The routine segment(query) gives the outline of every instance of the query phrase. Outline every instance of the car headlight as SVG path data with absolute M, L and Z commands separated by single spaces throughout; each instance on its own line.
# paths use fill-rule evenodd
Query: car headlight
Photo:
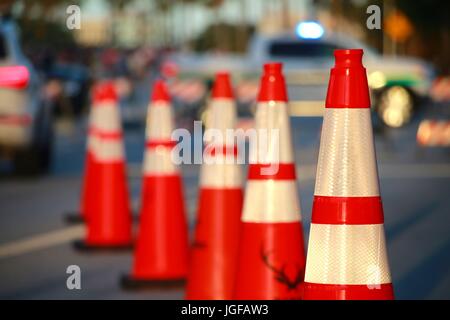
M 371 73 L 370 73 L 368 77 L 368 83 L 370 88 L 374 89 L 378 89 L 384 87 L 386 84 L 386 78 L 384 74 L 380 71 L 375 71 Z
M 400 86 L 395 86 L 390 88 L 383 93 L 379 107 L 379 113 L 384 123 L 389 126 L 394 128 L 400 127 L 409 122 L 412 116 L 413 100 L 411 94 L 404 88 Z

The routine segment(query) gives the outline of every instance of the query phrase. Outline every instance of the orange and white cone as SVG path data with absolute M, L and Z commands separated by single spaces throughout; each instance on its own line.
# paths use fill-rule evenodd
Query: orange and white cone
M 96 121 L 102 121 L 95 117 L 96 111 L 97 110 L 96 106 L 101 104 L 102 97 L 98 93 L 93 95 L 92 104 L 88 117 L 88 124 L 86 148 L 85 162 L 84 169 L 84 173 L 81 190 L 80 205 L 80 212 L 73 212 L 66 214 L 65 219 L 67 223 L 80 223 L 86 221 L 88 216 L 89 208 L 92 208 L 95 197 L 95 190 L 93 187 L 95 179 L 94 177 L 96 173 L 94 157 L 94 150 L 96 135 L 95 136 Z M 100 101 L 96 100 L 100 99 Z
M 331 71 L 322 130 L 315 190 L 305 277 L 304 299 L 394 299 L 386 250 L 384 231 L 384 218 L 380 194 L 370 112 L 370 101 L 365 69 L 362 64 L 363 49 L 335 50 L 336 63 Z
M 190 252 L 190 267 L 187 285 L 186 299 L 204 300 L 219 299 L 232 299 L 240 226 L 240 220 L 243 200 L 241 168 L 237 161 L 237 150 L 236 141 L 226 141 L 226 131 L 235 129 L 236 119 L 236 108 L 228 73 L 217 73 L 215 81 L 208 116 L 208 129 L 216 130 L 221 133 L 222 141 L 213 141 L 213 138 L 205 135 L 204 140 L 206 145 L 204 156 L 205 161 L 202 165 L 200 176 L 200 188 L 197 223 L 194 242 Z
M 93 138 L 90 142 L 92 158 L 93 186 L 89 189 L 90 201 L 87 210 L 88 217 L 87 224 L 87 236 L 84 242 L 76 242 L 76 247 L 80 249 L 117 249 L 130 248 L 132 241 L 131 215 L 126 177 L 126 173 L 122 129 L 115 88 L 112 82 L 98 84 L 94 91 L 94 99 L 96 103 L 94 120 L 95 124 L 91 129 Z
M 264 66 L 264 73 L 262 77 L 255 120 L 255 128 L 258 133 L 258 145 L 251 144 L 249 172 L 245 195 L 236 279 L 233 299 L 300 299 L 304 275 L 305 261 L 303 233 L 301 220 L 301 216 L 291 138 L 285 81 L 283 76 L 281 63 L 269 63 Z M 262 138 L 262 132 L 266 132 L 267 140 L 266 147 L 261 149 L 265 142 Z M 257 149 L 266 151 L 264 159 Z M 278 132 L 277 136 L 272 132 Z
M 177 286 L 183 283 L 187 274 L 188 264 L 188 235 L 183 194 L 182 179 L 178 167 L 172 160 L 172 153 L 175 143 L 171 138 L 173 127 L 173 116 L 170 100 L 166 86 L 163 81 L 157 80 L 153 86 L 152 101 L 148 107 L 143 186 L 141 204 L 139 232 L 137 237 L 132 271 L 130 275 L 122 278 L 122 284 L 124 288 L 171 286 Z

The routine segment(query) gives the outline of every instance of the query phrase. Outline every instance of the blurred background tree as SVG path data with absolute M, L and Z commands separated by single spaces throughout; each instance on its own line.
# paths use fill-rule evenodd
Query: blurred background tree
M 400 0 L 396 2 L 398 9 L 405 13 L 412 22 L 416 31 L 412 36 L 410 46 L 407 53 L 420 56 L 426 58 L 439 67 L 439 71 L 443 74 L 450 74 L 450 1 L 434 0 L 416 0 L 414 1 Z
M 20 1 L 19 6 L 13 6 L 16 1 L 12 0 L 2 0 L 2 4 L 0 8 L 0 12 L 4 15 L 14 15 L 21 28 L 21 36 L 22 40 L 25 45 L 25 50 L 30 47 L 40 46 L 44 44 L 50 44 L 53 48 L 58 49 L 70 46 L 75 46 L 75 41 L 73 33 L 68 30 L 65 24 L 60 23 L 62 15 L 66 15 L 66 9 L 69 4 L 79 4 L 80 0 L 42 0 L 38 1 L 28 0 Z
M 106 45 L 124 45 L 120 40 L 123 24 L 117 22 L 129 13 L 131 8 L 137 4 L 146 9 L 136 13 L 128 19 L 131 24 L 141 26 L 129 28 L 137 39 L 130 45 L 152 45 L 164 47 L 188 48 L 197 51 L 245 52 L 248 41 L 254 32 L 261 32 L 260 26 L 265 19 L 277 19 L 279 27 L 290 30 L 298 17 L 313 18 L 322 18 L 321 14 L 325 13 L 332 29 L 364 39 L 372 46 L 387 54 L 403 54 L 421 57 L 433 62 L 442 74 L 450 74 L 450 0 L 309 0 L 302 1 L 284 0 L 135 0 L 96 0 L 107 4 L 109 25 L 111 36 Z M 17 18 L 22 30 L 22 37 L 27 46 L 38 46 L 49 43 L 55 49 L 73 47 L 77 45 L 74 33 L 65 27 L 66 7 L 71 4 L 86 4 L 88 0 L 1 0 L 0 11 L 4 13 L 10 12 Z M 382 7 L 382 17 L 385 23 L 381 30 L 370 30 L 366 29 L 367 7 L 373 4 Z M 405 22 L 411 26 L 411 31 L 404 40 L 395 39 L 389 31 L 394 26 L 405 27 Z M 233 19 L 228 19 L 230 6 L 234 6 Z M 386 21 L 390 22 L 390 28 L 386 28 Z M 257 15 L 260 21 L 254 20 Z M 299 3 L 306 4 L 298 7 Z
M 364 33 L 364 37 L 368 43 L 382 52 L 390 54 L 403 54 L 421 57 L 431 62 L 436 66 L 439 73 L 444 74 L 450 74 L 450 1 L 444 0 L 352 0 L 348 1 L 336 0 L 314 0 L 314 5 L 325 10 L 331 11 L 337 21 L 347 20 L 353 22 L 355 26 L 359 26 Z M 411 32 L 404 40 L 400 41 L 392 38 L 386 28 L 386 20 L 392 17 L 394 22 L 398 16 L 404 17 L 412 26 Z M 370 5 L 378 5 L 382 10 L 382 18 L 384 22 L 381 30 L 368 30 L 365 26 L 366 20 L 368 16 L 365 9 Z M 401 28 L 402 22 L 397 21 L 397 27 Z

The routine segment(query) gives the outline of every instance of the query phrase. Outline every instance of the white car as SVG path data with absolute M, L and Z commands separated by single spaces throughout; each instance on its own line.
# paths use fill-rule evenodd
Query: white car
M 283 62 L 290 102 L 291 115 L 296 116 L 320 116 L 323 111 L 330 71 L 334 63 L 333 53 L 335 49 L 354 48 L 362 48 L 364 52 L 364 64 L 367 70 L 369 86 L 371 90 L 373 107 L 385 124 L 392 127 L 400 127 L 410 121 L 418 105 L 419 97 L 427 96 L 433 79 L 433 70 L 430 65 L 418 59 L 402 57 L 385 57 L 364 44 L 346 35 L 328 34 L 312 39 L 302 38 L 293 33 L 269 36 L 257 35 L 252 39 L 246 56 L 231 56 L 195 55 L 187 56 L 182 54 L 173 56 L 170 62 L 176 64 L 179 70 L 178 81 L 187 81 L 193 78 L 199 78 L 210 81 L 217 70 L 228 70 L 231 74 L 236 87 L 238 102 L 252 100 L 248 97 L 256 98 L 262 64 L 268 61 L 276 61 Z
M 23 54 L 18 39 L 18 33 L 15 23 L 9 19 L 0 18 L 0 67 L 22 66 L 28 70 L 29 78 L 28 84 L 23 87 L 0 86 L 0 157 L 13 160 L 16 172 L 22 174 L 34 174 L 47 170 L 51 157 L 52 136 L 51 107 L 42 97 L 41 82 L 37 73 L 27 58 Z

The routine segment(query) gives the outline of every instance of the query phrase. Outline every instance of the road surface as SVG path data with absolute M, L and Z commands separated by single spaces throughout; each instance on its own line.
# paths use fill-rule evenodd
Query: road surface
M 9 299 L 183 299 L 183 290 L 168 290 L 132 292 L 120 290 L 119 277 L 131 269 L 131 252 L 108 254 L 84 254 L 74 251 L 71 244 L 73 240 L 83 236 L 83 225 L 67 225 L 63 220 L 63 213 L 78 208 L 78 203 L 84 157 L 85 133 L 85 122 L 79 121 L 75 123 L 59 124 L 54 153 L 54 162 L 50 174 L 39 178 L 25 179 L 7 175 L 0 178 L 0 298 Z M 385 224 L 389 257 L 396 297 L 400 299 L 450 299 L 450 153 L 448 149 L 424 149 L 416 146 L 415 137 L 418 121 L 405 128 L 378 132 L 375 138 L 385 216 Z M 321 120 L 320 118 L 292 118 L 292 126 L 298 172 L 305 239 L 308 239 Z M 144 143 L 143 127 L 127 128 L 125 138 L 128 165 L 129 183 L 134 205 L 138 206 L 141 180 L 140 174 Z M 198 165 L 184 165 L 183 173 L 190 229 L 194 227 L 198 176 L 199 169 Z M 81 269 L 81 290 L 69 290 L 66 286 L 66 270 L 69 265 L 78 265 Z

